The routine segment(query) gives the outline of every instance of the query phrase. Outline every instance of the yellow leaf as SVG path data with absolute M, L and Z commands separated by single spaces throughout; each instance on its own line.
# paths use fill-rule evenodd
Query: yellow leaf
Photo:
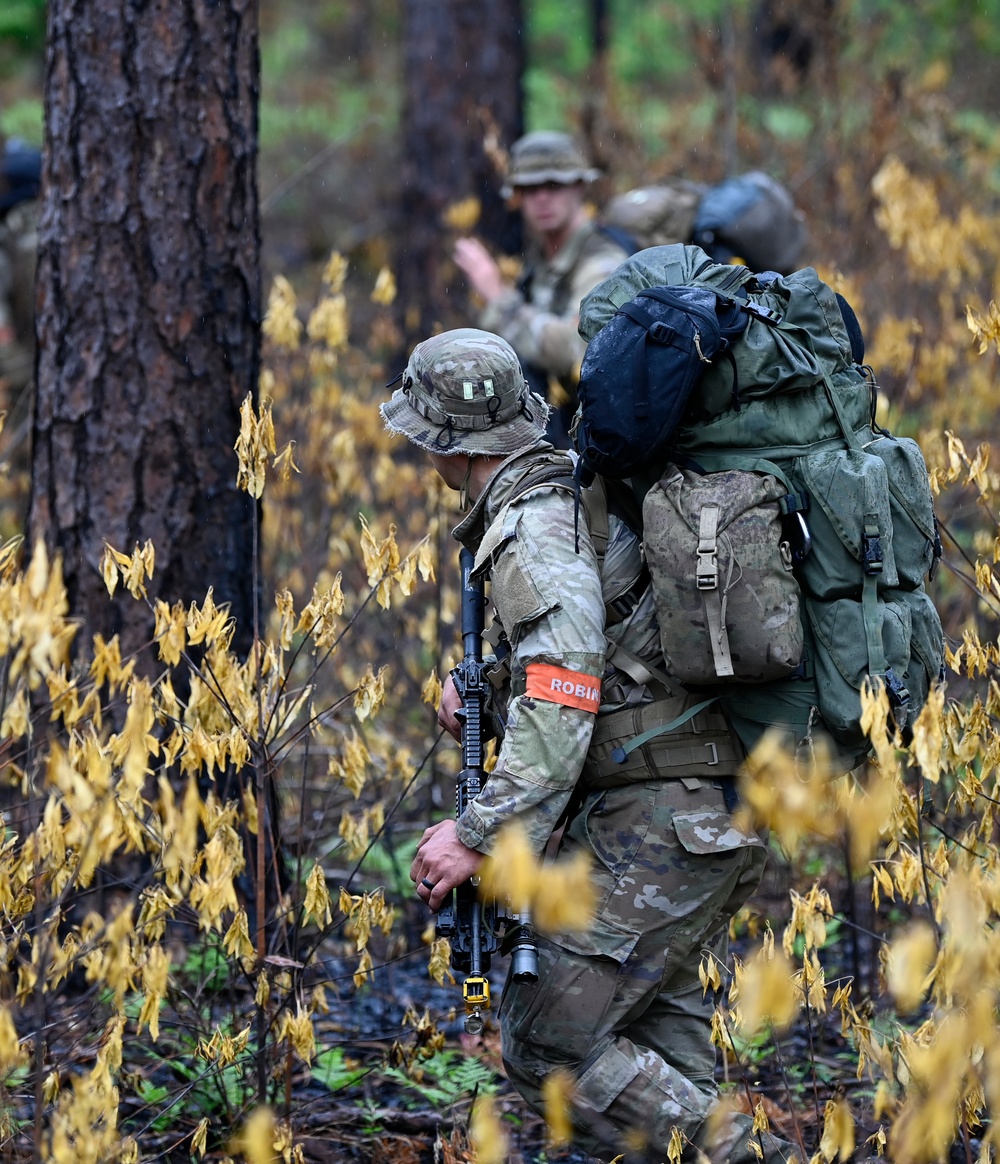
M 348 324 L 346 298 L 343 294 L 335 294 L 323 298 L 312 311 L 307 326 L 307 334 L 311 340 L 323 342 L 328 350 L 335 351 L 346 347 L 348 339 Z
M 449 228 L 462 234 L 470 232 L 479 220 L 481 212 L 481 204 L 479 198 L 475 196 L 470 196 L 447 206 L 442 216 L 445 223 Z
M 744 1027 L 750 1032 L 756 1031 L 768 1019 L 775 1029 L 780 1030 L 789 1026 L 801 1006 L 801 995 L 793 983 L 791 965 L 781 950 L 774 950 L 773 956 L 767 957 L 765 951 L 761 951 L 746 964 L 740 986 L 741 1013 Z
M 536 892 L 540 870 L 539 865 L 530 847 L 524 829 L 515 821 L 501 830 L 490 854 L 483 863 L 480 870 L 480 890 L 483 897 L 496 897 L 508 902 L 512 910 L 518 914 L 531 908 Z
M 371 294 L 371 301 L 384 306 L 390 306 L 396 298 L 397 290 L 395 278 L 390 268 L 383 266 L 379 271 L 374 288 Z
M 196 1153 L 200 1157 L 204 1156 L 206 1149 L 207 1133 L 209 1125 L 209 1121 L 206 1116 L 199 1123 L 192 1136 L 190 1150 L 192 1155 Z
M 248 920 L 245 910 L 241 908 L 236 911 L 234 919 L 223 939 L 223 950 L 232 957 L 249 960 L 253 960 L 255 956 L 255 951 L 249 935 Z
M 684 1152 L 685 1140 L 678 1126 L 672 1126 L 666 1154 L 669 1164 L 680 1164 Z
M 376 676 L 370 664 L 365 674 L 359 684 L 354 697 L 354 707 L 357 718 L 362 721 L 375 713 L 383 705 L 385 698 L 385 690 L 384 683 L 387 667 L 380 668 Z
M 901 1012 L 910 1013 L 918 1007 L 928 986 L 928 976 L 937 957 L 937 941 L 933 930 L 926 922 L 916 922 L 889 945 L 886 963 L 886 985 Z
M 291 285 L 285 277 L 278 275 L 275 279 L 269 294 L 267 309 L 262 328 L 263 334 L 277 346 L 291 350 L 298 348 L 301 338 L 302 326 L 297 316 L 297 298 Z
M 236 1149 L 244 1154 L 248 1164 L 277 1164 L 278 1158 L 274 1150 L 275 1123 L 273 1114 L 269 1108 L 259 1106 L 249 1116 L 238 1138 Z
M 278 1033 L 278 1040 L 287 1039 L 297 1056 L 305 1063 L 310 1064 L 315 1054 L 315 1034 L 311 1019 L 307 1011 L 299 1009 L 294 1016 L 286 1011 L 283 1017 Z
M 0 1068 L 6 1075 L 11 1070 L 26 1061 L 26 1054 L 20 1045 L 17 1033 L 10 1010 L 7 1006 L 0 1006 Z
M 373 974 L 373 962 L 369 951 L 365 948 L 360 955 L 358 965 L 353 975 L 353 982 L 356 988 L 360 989 Z
M 450 968 L 451 948 L 448 938 L 439 938 L 431 941 L 431 951 L 428 963 L 428 974 L 439 985 L 444 985 L 445 976 L 454 984 L 455 980 Z
M 571 1098 L 573 1087 L 573 1078 L 567 1071 L 557 1070 L 546 1076 L 542 1084 L 542 1094 L 548 1142 L 552 1147 L 557 1149 L 569 1145 L 572 1139 Z
M 591 864 L 589 855 L 583 850 L 568 858 L 562 858 L 550 864 L 543 864 L 539 870 L 531 911 L 533 923 L 541 933 L 584 932 L 591 926 L 596 900 L 595 887 L 590 875 Z
M 699 979 L 703 988 L 703 997 L 711 987 L 714 992 L 721 989 L 722 981 L 716 958 L 710 953 L 705 953 L 699 964 Z
M 913 727 L 913 735 L 911 750 L 925 778 L 934 783 L 938 782 L 943 764 L 943 753 L 944 733 L 943 724 L 944 690 L 936 684 L 929 693 L 926 701 Z
M 430 704 L 433 708 L 437 708 L 440 704 L 443 688 L 436 669 L 436 667 L 426 679 L 421 690 L 421 697 L 423 702 Z
M 105 544 L 105 550 L 101 560 L 101 571 L 109 596 L 113 597 L 119 581 L 119 573 L 114 552 L 109 545 Z
M 60 1090 L 60 1077 L 58 1071 L 51 1071 L 46 1076 L 43 1082 L 43 1099 L 45 1103 L 53 1103 L 57 1100 Z
M 317 862 L 311 870 L 307 879 L 305 899 L 303 906 L 303 919 L 306 923 L 311 919 L 315 920 L 321 927 L 330 925 L 332 918 L 332 910 L 331 901 L 324 874 L 321 865 Z
M 506 1164 L 508 1157 L 508 1149 L 507 1140 L 496 1112 L 492 1096 L 480 1096 L 476 1101 L 469 1123 L 469 1137 L 476 1150 L 476 1164 Z
M 880 1126 L 876 1133 L 866 1139 L 865 1143 L 872 1146 L 878 1156 L 883 1156 L 887 1145 L 887 1137 L 884 1128 Z
M 854 1120 L 847 1102 L 841 1099 L 835 1100 L 831 1099 L 826 1103 L 824 1115 L 824 1127 L 820 1145 L 820 1152 L 824 1160 L 830 1164 L 835 1158 L 845 1162 L 854 1151 L 855 1143 Z
M 293 458 L 294 447 L 296 443 L 294 440 L 289 440 L 281 451 L 275 455 L 272 466 L 278 473 L 279 482 L 285 483 L 290 480 L 292 472 L 299 475 L 300 471 Z
M 331 254 L 324 269 L 322 279 L 328 286 L 331 293 L 336 294 L 342 291 L 349 265 L 347 259 L 338 251 L 334 250 Z

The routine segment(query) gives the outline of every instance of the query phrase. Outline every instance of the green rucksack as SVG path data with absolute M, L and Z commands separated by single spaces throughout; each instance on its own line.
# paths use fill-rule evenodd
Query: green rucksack
M 860 725 L 862 685 L 869 676 L 883 683 L 901 731 L 910 729 L 943 665 L 942 623 L 923 583 L 941 553 L 926 466 L 916 441 L 895 438 L 875 422 L 875 382 L 863 362 L 863 342 L 852 311 L 810 268 L 783 277 L 711 262 L 698 247 L 674 245 L 639 252 L 590 293 L 581 306 L 580 333 L 588 341 L 638 292 L 651 286 L 703 286 L 747 310 L 749 325 L 724 359 L 707 364 L 673 439 L 669 463 L 631 482 L 643 504 L 643 533 L 668 669 L 687 683 L 717 694 L 749 748 L 770 725 L 786 725 L 800 739 L 824 725 L 846 761 L 860 758 L 869 746 Z

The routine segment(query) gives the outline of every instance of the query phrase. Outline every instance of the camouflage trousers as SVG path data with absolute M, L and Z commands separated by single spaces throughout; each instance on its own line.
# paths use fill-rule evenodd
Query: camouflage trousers
M 703 999 L 697 969 L 704 950 L 725 957 L 729 919 L 755 889 L 763 870 L 766 851 L 759 837 L 734 829 L 720 786 L 698 779 L 671 779 L 590 792 L 567 828 L 561 852 L 588 851 L 593 857 L 598 906 L 591 930 L 539 941 L 539 976 L 536 984 L 507 983 L 500 1008 L 503 1058 L 509 1078 L 530 1106 L 542 1111 L 542 1082 L 557 1068 L 569 1070 L 576 1079 L 573 1111 L 575 1143 L 593 1153 L 625 1154 L 625 1161 L 663 1161 L 675 1125 L 690 1143 L 686 1153 L 695 1158 L 695 1144 L 715 1161 L 755 1160 L 748 1143 L 750 1119 L 729 1115 L 722 1143 L 709 1144 L 706 1122 L 717 1096 L 714 1081 L 715 1049 L 710 1042 L 712 999 Z M 765 1159 L 782 1159 L 790 1147 L 763 1136 Z

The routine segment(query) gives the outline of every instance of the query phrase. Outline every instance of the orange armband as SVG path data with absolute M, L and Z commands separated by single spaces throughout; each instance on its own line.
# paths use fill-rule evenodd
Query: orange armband
M 599 708 L 601 695 L 600 680 L 592 676 L 549 664 L 531 663 L 526 666 L 526 697 L 560 704 L 596 714 Z

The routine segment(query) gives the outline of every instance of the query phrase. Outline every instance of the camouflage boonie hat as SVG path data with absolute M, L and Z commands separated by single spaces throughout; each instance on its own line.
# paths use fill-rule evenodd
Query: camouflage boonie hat
M 507 455 L 531 447 L 544 438 L 549 408 L 543 400 L 528 389 L 516 353 L 506 341 L 494 334 L 474 328 L 450 330 L 422 342 L 413 349 L 399 389 L 379 409 L 387 427 L 428 451 L 444 455 Z
M 590 166 L 582 151 L 568 134 L 552 131 L 536 131 L 522 137 L 511 147 L 508 169 L 502 191 L 503 198 L 510 197 L 516 187 L 539 185 L 548 182 L 571 184 L 582 181 L 590 183 L 600 176 L 600 171 Z

